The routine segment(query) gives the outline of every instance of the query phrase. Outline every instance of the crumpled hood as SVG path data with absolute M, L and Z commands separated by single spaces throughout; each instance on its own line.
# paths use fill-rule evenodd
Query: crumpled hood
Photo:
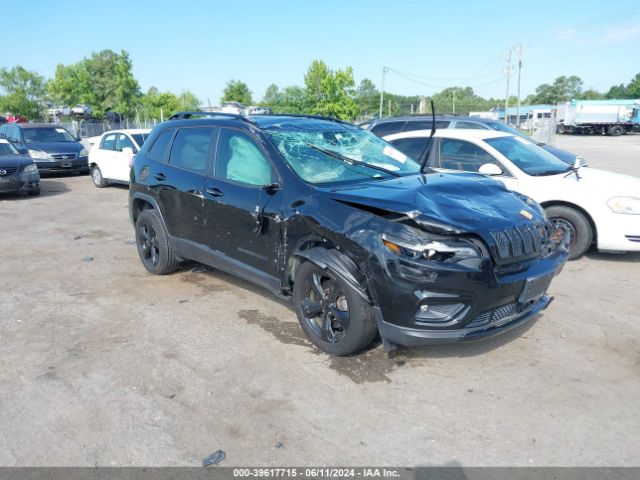
M 407 215 L 425 228 L 459 233 L 468 232 L 480 233 L 487 240 L 489 231 L 509 229 L 517 225 L 544 222 L 543 213 L 535 206 L 526 203 L 519 194 L 508 191 L 502 183 L 478 174 L 451 174 L 433 173 L 356 185 L 332 190 L 328 193 L 332 199 L 351 204 L 355 206 L 361 205 L 394 213 Z
M 50 154 L 61 154 L 78 153 L 85 147 L 79 142 L 35 142 L 31 143 L 24 144 L 25 148 L 30 149 L 38 149 Z

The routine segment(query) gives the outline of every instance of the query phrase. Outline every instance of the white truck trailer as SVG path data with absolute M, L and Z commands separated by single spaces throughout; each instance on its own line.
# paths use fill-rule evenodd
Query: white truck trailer
M 557 105 L 556 117 L 558 122 L 557 133 L 606 134 L 616 136 L 631 132 L 640 132 L 640 98 L 631 100 L 604 100 L 600 101 L 592 100 L 575 100 Z

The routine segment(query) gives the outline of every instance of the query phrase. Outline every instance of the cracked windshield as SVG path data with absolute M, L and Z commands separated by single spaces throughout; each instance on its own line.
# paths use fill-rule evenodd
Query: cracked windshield
M 277 131 L 268 134 L 274 144 L 294 171 L 305 181 L 314 184 L 353 182 L 375 179 L 383 179 L 417 173 L 421 170 L 418 163 L 390 145 L 366 131 L 341 129 L 343 130 Z

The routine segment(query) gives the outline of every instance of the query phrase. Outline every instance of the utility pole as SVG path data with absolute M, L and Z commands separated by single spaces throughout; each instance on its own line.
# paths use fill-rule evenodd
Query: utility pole
M 387 69 L 387 67 L 383 66 L 382 69 L 382 77 L 381 84 L 380 99 L 379 114 L 379 118 L 382 118 L 383 112 L 384 91 L 384 86 L 385 76 Z
M 521 96 L 521 80 L 522 58 L 522 45 L 521 43 L 517 45 L 518 53 L 518 67 L 517 90 L 517 114 L 516 127 L 519 131 L 520 127 L 520 118 Z
M 509 95 L 510 77 L 512 73 L 512 55 L 513 47 L 510 47 L 506 55 L 505 61 L 506 63 L 505 69 L 506 81 L 506 85 L 505 108 L 505 112 L 504 123 L 508 125 L 508 121 L 509 115 L 508 116 Z
M 455 115 L 455 90 L 456 89 L 452 90 L 452 114 Z

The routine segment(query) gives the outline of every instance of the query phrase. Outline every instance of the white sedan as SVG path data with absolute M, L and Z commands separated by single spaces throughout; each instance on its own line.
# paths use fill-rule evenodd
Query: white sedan
M 110 181 L 121 183 L 129 183 L 130 173 L 130 163 L 132 158 L 140 149 L 146 140 L 151 130 L 147 129 L 126 129 L 105 132 L 93 145 L 90 151 L 88 160 L 91 171 L 91 177 L 95 186 L 101 188 L 107 186 Z
M 570 259 L 579 257 L 594 243 L 600 251 L 640 251 L 640 178 L 591 168 L 579 168 L 580 160 L 573 166 L 569 166 L 533 143 L 515 135 L 496 131 L 443 129 L 437 131 L 426 155 L 426 166 L 439 171 L 453 172 L 460 171 L 481 173 L 500 180 L 510 189 L 531 197 L 543 207 L 550 221 L 564 226 L 571 234 Z M 431 132 L 427 130 L 391 134 L 383 138 L 408 156 L 418 159 L 425 147 Z

